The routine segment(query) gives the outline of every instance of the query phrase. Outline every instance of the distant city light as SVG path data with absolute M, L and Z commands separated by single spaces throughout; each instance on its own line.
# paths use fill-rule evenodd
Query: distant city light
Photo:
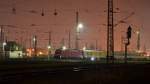
M 42 55 L 44 53 L 40 52 L 39 51 L 39 55 Z
M 33 48 L 32 51 L 35 51 Z
M 27 52 L 31 51 L 31 49 L 27 48 L 26 51 Z
M 141 32 L 137 31 L 136 33 L 139 34 Z
M 30 48 L 25 50 L 27 51 L 27 56 L 32 56 L 32 49 Z

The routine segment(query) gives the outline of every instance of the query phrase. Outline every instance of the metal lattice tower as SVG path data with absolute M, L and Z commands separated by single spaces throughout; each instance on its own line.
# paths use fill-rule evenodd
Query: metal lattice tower
M 114 31 L 113 18 L 113 0 L 108 0 L 108 18 L 107 31 L 107 62 L 113 62 L 114 60 Z

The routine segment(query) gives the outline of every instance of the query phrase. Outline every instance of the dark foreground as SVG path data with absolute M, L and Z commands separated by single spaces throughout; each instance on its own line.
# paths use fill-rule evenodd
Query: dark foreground
M 25 68 L 22 67 L 24 66 L 18 68 L 14 68 L 10 67 L 6 69 L 0 69 L 1 70 L 0 75 L 0 84 L 42 84 L 140 84 L 138 83 L 142 84 L 146 83 L 149 84 L 150 76 L 150 65 L 148 64 L 83 64 L 77 63 L 79 64 L 71 64 L 63 65 L 55 67 L 53 66 L 49 66 L 44 64 L 37 67 L 37 66 L 35 67 L 36 64 L 33 66 L 32 67 L 27 64 L 24 64 Z

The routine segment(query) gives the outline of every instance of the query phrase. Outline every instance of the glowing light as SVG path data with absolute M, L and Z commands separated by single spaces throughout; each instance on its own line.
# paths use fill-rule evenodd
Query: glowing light
M 41 55 L 44 53 L 40 52 L 38 53 Z
M 31 51 L 29 50 L 31 49 L 26 49 L 27 52 Z
M 92 56 L 90 60 L 92 61 L 95 61 L 95 58 L 93 57 Z
M 80 29 L 83 29 L 83 24 L 79 23 L 77 27 L 77 32 L 80 32 Z
M 34 43 L 36 40 L 36 38 L 33 38 Z
M 65 50 L 67 49 L 66 46 L 63 46 L 62 49 Z
M 3 46 L 6 46 L 8 44 L 5 42 L 3 42 Z
M 31 50 L 34 51 L 34 49 Z
M 46 48 L 51 49 L 51 46 L 50 45 Z
M 84 45 L 83 50 L 86 50 L 86 47 Z
M 140 34 L 140 32 L 138 31 L 135 33 Z
M 30 56 L 31 58 L 32 54 L 32 49 L 30 48 L 25 50 L 27 51 L 27 56 Z
M 135 51 L 138 53 L 142 53 L 142 51 L 140 50 Z
M 79 23 L 78 26 L 78 28 L 83 28 L 83 24 Z
M 145 56 L 149 57 L 150 55 L 148 54 Z

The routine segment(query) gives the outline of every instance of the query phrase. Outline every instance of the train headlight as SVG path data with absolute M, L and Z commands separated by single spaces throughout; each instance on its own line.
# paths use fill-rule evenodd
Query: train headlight
M 90 59 L 91 61 L 95 61 L 95 57 L 91 57 Z

